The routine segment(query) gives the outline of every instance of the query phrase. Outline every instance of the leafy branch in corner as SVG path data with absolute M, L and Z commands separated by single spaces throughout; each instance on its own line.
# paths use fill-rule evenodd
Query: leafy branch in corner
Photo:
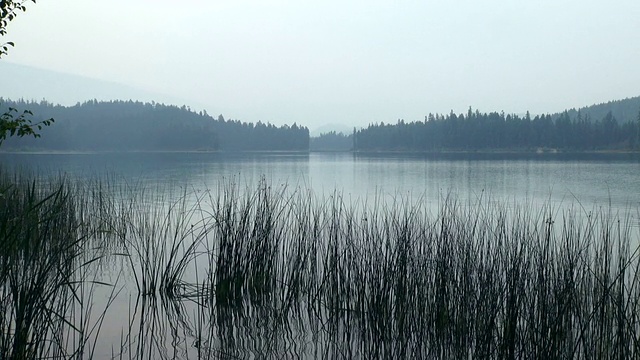
M 32 111 L 26 110 L 20 114 L 17 109 L 10 107 L 7 111 L 0 116 L 0 146 L 7 137 L 16 136 L 20 137 L 29 136 L 40 137 L 39 131 L 45 126 L 51 125 L 54 121 L 53 119 L 44 120 L 35 123 L 29 118 L 33 116 Z M 4 37 L 7 33 L 7 27 L 10 21 L 14 20 L 19 12 L 25 12 L 26 8 L 25 4 L 28 2 L 36 3 L 36 0 L 20 0 L 16 1 L 10 0 L 0 0 L 0 37 Z M 8 48 L 14 46 L 13 42 L 0 43 L 0 58 L 8 53 Z
M 26 8 L 25 3 L 30 2 L 36 3 L 36 0 L 23 0 L 19 1 L 5 0 L 0 0 L 0 36 L 5 36 L 7 32 L 6 28 L 9 22 L 16 18 L 19 12 L 25 12 Z M 0 57 L 7 55 L 9 47 L 14 47 L 14 42 L 5 42 L 0 45 Z
M 33 115 L 32 111 L 26 110 L 21 113 L 20 114 L 16 108 L 9 108 L 4 114 L 0 115 L 0 145 L 7 137 L 18 136 L 18 137 L 31 136 L 37 139 L 41 135 L 35 131 L 39 131 L 43 128 L 41 127 L 50 125 L 55 121 L 52 119 L 43 120 L 35 123 L 30 119 Z

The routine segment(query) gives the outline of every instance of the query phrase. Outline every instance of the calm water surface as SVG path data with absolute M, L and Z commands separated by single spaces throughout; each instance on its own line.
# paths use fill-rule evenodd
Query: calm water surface
M 639 208 L 640 202 L 640 157 L 636 154 L 567 155 L 563 154 L 498 154 L 482 155 L 474 154 L 414 155 L 356 155 L 345 153 L 320 153 L 302 154 L 280 153 L 256 153 L 236 154 L 214 153 L 125 153 L 119 154 L 0 154 L 0 164 L 12 168 L 25 168 L 43 174 L 62 174 L 76 178 L 109 178 L 149 188 L 215 189 L 223 181 L 233 180 L 237 183 L 252 186 L 263 176 L 272 184 L 307 188 L 319 195 L 330 194 L 337 190 L 346 198 L 364 200 L 379 195 L 436 201 L 451 193 L 460 199 L 475 199 L 481 196 L 504 202 L 551 203 L 555 205 L 581 204 L 585 208 L 611 206 L 615 209 Z
M 47 177 L 61 175 L 82 181 L 100 179 L 121 185 L 178 193 L 177 188 L 193 193 L 206 190 L 216 191 L 220 185 L 230 181 L 255 189 L 262 177 L 267 183 L 294 189 L 308 189 L 322 198 L 340 192 L 346 201 L 374 203 L 377 199 L 391 202 L 398 199 L 409 201 L 434 210 L 448 195 L 472 203 L 480 198 L 504 205 L 521 204 L 535 207 L 549 204 L 556 208 L 582 207 L 586 212 L 599 209 L 610 209 L 624 216 L 637 228 L 637 216 L 640 205 L 640 158 L 636 155 L 606 154 L 602 155 L 522 154 L 479 155 L 474 154 L 416 155 L 395 155 L 332 153 L 253 153 L 235 154 L 211 153 L 44 154 L 0 154 L 0 165 L 5 169 L 21 169 Z M 188 300 L 173 303 L 151 298 L 139 298 L 129 276 L 118 269 L 136 268 L 140 265 L 122 257 L 107 259 L 107 266 L 101 270 L 106 281 L 118 282 L 118 295 L 109 306 L 109 315 L 103 323 L 96 352 L 101 357 L 119 356 L 120 351 L 130 354 L 140 353 L 135 344 L 167 344 L 163 358 L 193 358 L 205 345 L 198 341 L 194 332 L 213 309 L 201 306 Z M 292 358 L 325 356 L 335 351 L 330 345 L 336 342 L 327 332 L 313 329 L 321 326 L 308 319 L 298 328 L 293 321 L 279 332 L 273 329 L 281 329 L 279 320 L 257 313 L 254 307 L 241 310 L 215 314 L 217 321 L 209 330 L 217 333 L 206 346 L 214 351 L 210 355 L 235 353 L 238 358 L 262 358 L 285 353 Z M 103 309 L 113 288 L 99 287 L 92 289 L 95 309 Z M 286 353 L 275 348 L 285 346 Z M 182 349 L 174 355 L 171 349 Z M 193 268 L 208 265 L 202 262 Z

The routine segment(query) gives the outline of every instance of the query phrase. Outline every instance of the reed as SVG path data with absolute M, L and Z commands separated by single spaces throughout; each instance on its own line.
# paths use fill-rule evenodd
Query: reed
M 322 197 L 307 189 L 270 185 L 264 178 L 254 187 L 242 188 L 232 181 L 222 182 L 217 189 L 173 194 L 161 188 L 153 192 L 137 186 L 120 190 L 104 183 L 73 184 L 63 179 L 49 183 L 1 176 L 0 219 L 0 358 L 89 358 L 95 355 L 106 314 L 112 303 L 127 295 L 130 319 L 122 324 L 120 344 L 113 345 L 112 358 L 243 358 L 247 357 L 428 358 L 534 359 L 543 358 L 637 358 L 640 354 L 640 241 L 637 221 L 602 208 L 587 212 L 580 207 L 540 207 L 504 203 L 485 197 L 463 201 L 450 194 L 432 204 L 426 199 L 374 197 L 370 202 L 346 200 L 339 191 Z M 99 272 L 106 268 L 117 274 L 104 302 L 94 308 L 93 289 L 106 285 Z
M 509 358 L 586 358 L 633 357 L 638 355 L 637 339 L 638 239 L 631 223 L 603 210 L 587 215 L 574 209 L 511 207 L 480 199 L 473 203 L 461 204 L 453 198 L 444 199 L 439 213 L 432 217 L 420 206 L 401 201 L 357 207 L 344 202 L 338 193 L 327 200 L 312 199 L 302 190 L 279 198 L 285 200 L 264 202 L 263 198 L 273 196 L 272 190 L 261 184 L 255 192 L 241 198 L 232 188 L 213 204 L 217 227 L 213 241 L 220 246 L 210 253 L 212 270 L 210 290 L 217 306 L 240 305 L 267 308 L 286 318 L 302 316 L 301 308 L 307 309 L 304 324 L 312 324 L 316 318 L 350 356 L 374 357 Z M 271 269 L 267 276 L 280 288 L 267 302 L 244 294 L 253 294 L 255 284 L 249 280 L 252 269 Z M 257 219 L 269 219 L 268 227 L 277 237 L 256 237 L 266 226 Z
M 91 315 L 89 310 L 92 299 L 91 287 L 102 285 L 89 268 L 101 255 L 88 245 L 93 229 L 88 228 L 78 209 L 78 193 L 64 177 L 48 182 L 42 182 L 30 176 L 14 175 L 0 172 L 0 358 L 7 359 L 53 358 L 82 358 L 91 355 L 99 329 L 98 325 L 106 313 L 100 312 Z
M 144 296 L 156 296 L 160 294 L 170 297 L 182 296 L 185 289 L 191 287 L 183 279 L 185 271 L 195 260 L 197 248 L 208 233 L 207 221 L 202 215 L 202 210 L 196 205 L 189 205 L 186 191 L 176 199 L 165 197 L 164 193 L 159 191 L 148 194 L 142 188 L 128 194 L 132 195 L 126 198 L 127 207 L 118 206 L 120 211 L 111 216 L 120 218 L 118 222 L 113 228 L 123 255 L 127 258 L 138 292 Z

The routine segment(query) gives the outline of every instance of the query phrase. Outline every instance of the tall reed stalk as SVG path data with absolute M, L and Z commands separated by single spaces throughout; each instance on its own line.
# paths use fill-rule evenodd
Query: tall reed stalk
M 99 332 L 96 325 L 105 314 L 98 312 L 91 317 L 87 312 L 92 296 L 86 288 L 96 286 L 99 282 L 88 268 L 101 255 L 89 251 L 89 239 L 95 229 L 88 229 L 78 207 L 80 194 L 66 179 L 56 179 L 48 184 L 30 176 L 17 175 L 12 176 L 0 171 L 0 359 L 62 358 L 83 358 L 92 354 L 93 346 L 89 341 L 96 338 Z
M 123 294 L 130 305 L 128 322 L 122 324 L 120 344 L 114 347 L 111 357 L 124 358 L 436 358 L 445 359 L 638 358 L 640 354 L 640 243 L 637 221 L 602 208 L 587 212 L 580 208 L 506 204 L 484 197 L 465 201 L 449 195 L 441 199 L 411 199 L 401 195 L 389 200 L 381 195 L 367 202 L 346 200 L 339 191 L 322 197 L 306 189 L 271 185 L 263 178 L 255 188 L 241 188 L 233 182 L 222 182 L 218 189 L 170 194 L 136 187 L 121 193 L 100 182 L 74 186 L 64 179 L 48 185 L 5 176 L 0 178 L 0 359 L 94 357 L 108 307 Z M 100 270 L 111 269 L 116 275 L 106 301 L 93 309 L 93 290 L 104 285 Z
M 279 194 L 262 182 L 255 192 L 241 196 L 236 187 L 227 185 L 212 205 L 217 230 L 210 239 L 215 244 L 210 252 L 210 290 L 215 306 L 248 306 L 271 309 L 277 316 L 306 318 L 299 324 L 331 335 L 329 342 L 337 346 L 324 349 L 335 355 L 351 357 L 522 358 L 587 358 L 634 357 L 638 355 L 638 234 L 632 232 L 634 224 L 606 211 L 595 211 L 588 215 L 572 208 L 531 208 L 520 206 L 508 207 L 483 199 L 463 204 L 452 197 L 444 199 L 436 216 L 429 215 L 420 201 L 416 206 L 401 199 L 391 203 L 377 202 L 372 205 L 345 203 L 338 192 L 325 200 L 314 198 L 303 190 Z M 323 324 L 321 330 L 313 327 L 315 318 Z M 255 297 L 257 293 L 269 293 L 269 297 Z

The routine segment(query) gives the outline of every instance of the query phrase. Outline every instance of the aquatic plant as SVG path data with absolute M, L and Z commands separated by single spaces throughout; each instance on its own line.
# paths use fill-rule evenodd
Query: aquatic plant
M 7 359 L 52 358 L 81 358 L 91 356 L 104 312 L 91 313 L 91 288 L 102 284 L 90 269 L 91 264 L 100 258 L 99 250 L 88 246 L 90 235 L 79 213 L 75 189 L 64 178 L 45 184 L 28 177 L 14 176 L 0 172 L 0 358 Z
M 600 207 L 587 212 L 583 207 L 509 204 L 485 197 L 462 200 L 450 194 L 439 199 L 376 196 L 370 202 L 346 200 L 339 191 L 320 197 L 308 189 L 270 185 L 264 178 L 254 187 L 239 187 L 233 180 L 222 182 L 217 189 L 185 191 L 178 194 L 136 186 L 123 190 L 102 181 L 73 185 L 67 180 L 46 182 L 5 177 L 1 177 L 0 218 L 0 358 L 89 358 L 95 355 L 107 311 L 114 302 L 128 304 L 129 318 L 120 325 L 120 343 L 112 344 L 111 357 L 197 358 L 296 357 L 377 358 L 637 358 L 640 350 L 640 240 L 634 219 Z M 108 270 L 115 275 L 110 289 L 94 308 L 94 290 L 105 285 L 102 272 Z

